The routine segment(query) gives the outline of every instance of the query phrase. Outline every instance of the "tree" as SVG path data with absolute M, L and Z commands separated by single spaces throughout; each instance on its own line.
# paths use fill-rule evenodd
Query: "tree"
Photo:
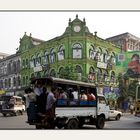
M 122 74 L 123 73 L 119 73 L 118 75 L 119 89 L 120 96 L 118 98 L 117 103 L 119 104 L 123 102 L 128 96 L 128 95 L 127 92 L 128 94 L 127 90 L 128 92 L 127 86 L 128 85 L 124 84 L 124 78 Z M 126 77 L 125 80 L 127 79 Z
M 73 66 L 67 66 L 69 65 L 65 66 L 65 67 L 61 72 L 59 75 L 60 79 L 61 78 L 72 80 L 78 80 L 78 75 L 75 71 L 75 70 Z
M 138 83 L 138 81 L 137 80 L 133 80 L 132 83 L 129 84 L 128 91 L 128 96 L 130 96 L 134 99 L 135 99 L 136 91 L 136 87 Z

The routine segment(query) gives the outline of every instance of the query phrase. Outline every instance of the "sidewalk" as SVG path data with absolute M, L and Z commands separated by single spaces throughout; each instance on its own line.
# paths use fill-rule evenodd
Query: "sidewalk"
M 123 111 L 122 116 L 125 116 L 134 115 L 134 113 L 132 114 L 129 112 L 124 112 Z

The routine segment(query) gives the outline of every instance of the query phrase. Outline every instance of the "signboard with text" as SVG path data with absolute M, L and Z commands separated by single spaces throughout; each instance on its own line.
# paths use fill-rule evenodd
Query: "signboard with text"
M 99 68 L 101 68 L 106 69 L 107 67 L 107 63 L 99 62 L 97 64 L 98 69 Z

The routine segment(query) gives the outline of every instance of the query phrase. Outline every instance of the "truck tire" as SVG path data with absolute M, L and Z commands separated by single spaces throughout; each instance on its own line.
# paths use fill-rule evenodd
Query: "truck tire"
M 5 118 L 7 114 L 5 113 L 3 113 L 3 115 Z
M 15 111 L 14 114 L 14 116 L 18 116 L 19 115 L 19 111 Z
M 35 125 L 35 128 L 38 129 L 42 129 L 42 126 L 40 125 Z
M 97 118 L 96 124 L 96 128 L 99 129 L 103 129 L 105 124 L 105 120 L 104 117 L 100 116 Z
M 77 120 L 75 119 L 70 119 L 64 128 L 67 129 L 75 129 L 79 128 L 79 124 Z

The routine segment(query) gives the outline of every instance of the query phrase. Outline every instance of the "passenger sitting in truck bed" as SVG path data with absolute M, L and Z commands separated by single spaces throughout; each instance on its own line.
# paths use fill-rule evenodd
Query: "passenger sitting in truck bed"
M 64 90 L 60 90 L 60 94 L 58 99 L 67 99 L 67 94 Z
M 92 94 L 89 90 L 87 93 L 87 100 L 90 101 L 96 100 L 96 98 L 93 93 Z
M 72 100 L 74 99 L 74 95 L 72 94 L 73 90 L 72 88 L 69 88 L 67 92 L 68 93 L 68 97 L 71 101 Z
M 81 95 L 80 100 L 88 101 L 87 100 L 87 95 L 86 95 L 84 90 L 81 90 Z

